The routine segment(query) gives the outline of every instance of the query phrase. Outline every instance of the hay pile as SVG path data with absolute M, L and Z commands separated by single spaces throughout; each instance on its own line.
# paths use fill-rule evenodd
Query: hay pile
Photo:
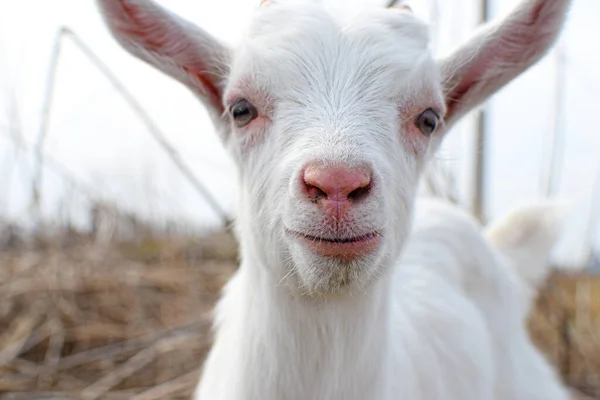
M 219 233 L 196 241 L 187 238 L 153 239 L 121 243 L 98 243 L 89 237 L 74 236 L 59 243 L 42 243 L 32 248 L 9 248 L 0 252 L 0 400 L 131 399 L 135 400 L 188 399 L 197 380 L 200 366 L 210 345 L 209 314 L 222 286 L 235 269 L 237 255 L 235 239 L 229 234 Z M 589 396 L 580 398 L 600 398 L 600 281 L 586 278 L 570 279 L 556 277 L 541 297 L 531 326 L 537 340 L 560 368 L 567 381 Z M 585 297 L 580 285 L 585 285 L 594 294 Z
M 530 317 L 530 331 L 536 343 L 543 349 L 550 359 L 557 367 L 566 382 L 580 393 L 588 396 L 581 398 L 600 399 L 600 275 L 590 275 L 580 274 L 576 275 L 556 274 L 547 282 L 545 289 L 541 292 L 537 302 L 535 311 Z
M 196 242 L 172 239 L 168 241 L 147 240 L 140 243 L 100 246 L 85 240 L 59 249 L 54 246 L 44 246 L 35 250 L 0 252 L 0 394 L 0 399 L 187 399 L 198 378 L 198 370 L 210 343 L 208 313 L 215 301 L 221 287 L 235 269 L 236 248 L 234 238 L 224 233 Z

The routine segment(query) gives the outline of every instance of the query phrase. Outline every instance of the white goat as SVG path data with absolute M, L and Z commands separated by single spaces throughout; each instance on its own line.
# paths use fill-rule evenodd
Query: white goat
M 496 250 L 469 216 L 450 206 L 428 201 L 414 207 L 420 174 L 452 124 L 540 59 L 554 43 L 571 2 L 567 0 L 526 0 L 504 20 L 485 26 L 474 38 L 445 59 L 434 61 L 428 49 L 428 27 L 405 9 L 374 9 L 347 22 L 334 19 L 318 1 L 271 0 L 261 7 L 243 41 L 234 52 L 197 27 L 147 0 L 96 0 L 113 35 L 127 50 L 188 86 L 206 104 L 225 145 L 235 157 L 242 183 L 236 228 L 241 244 L 242 264 L 224 292 L 216 311 L 216 338 L 195 397 L 202 400 L 275 399 L 534 400 L 567 399 L 567 395 L 558 378 L 528 338 L 524 324 L 530 298 L 515 271 L 529 266 L 515 265 L 526 258 L 540 272 L 555 237 L 542 223 L 552 212 L 536 212 L 522 224 L 501 224 L 489 232 L 505 253 Z M 518 256 L 535 242 L 529 257 Z

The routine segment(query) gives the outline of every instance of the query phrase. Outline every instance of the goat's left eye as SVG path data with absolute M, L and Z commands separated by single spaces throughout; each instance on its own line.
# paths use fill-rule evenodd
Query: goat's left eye
M 433 109 L 429 108 L 419 115 L 416 120 L 415 124 L 424 135 L 428 136 L 432 134 L 437 128 L 439 124 L 439 117 L 437 113 Z
M 231 114 L 237 127 L 243 127 L 247 125 L 252 121 L 258 116 L 258 112 L 256 108 L 248 101 L 244 99 L 240 99 L 231 108 Z

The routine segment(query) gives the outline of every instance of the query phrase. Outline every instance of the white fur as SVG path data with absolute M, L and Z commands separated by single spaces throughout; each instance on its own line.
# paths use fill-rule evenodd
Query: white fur
M 524 310 L 526 315 L 537 295 L 538 290 L 545 282 L 552 269 L 548 267 L 551 263 L 550 255 L 564 226 L 567 215 L 567 206 L 554 202 L 546 202 L 515 209 L 497 221 L 486 227 L 485 236 L 506 258 L 506 262 L 519 272 L 525 306 Z
M 568 398 L 553 370 L 530 341 L 525 328 L 520 278 L 482 236 L 480 229 L 472 218 L 450 205 L 431 200 L 418 202 L 414 228 L 396 268 L 365 292 L 356 291 L 347 296 L 319 301 L 309 298 L 293 296 L 267 274 L 255 273 L 249 265 L 242 264 L 240 271 L 228 285 L 217 312 L 218 336 L 205 370 L 204 377 L 196 398 L 251 399 L 482 399 L 547 400 Z
M 568 396 L 553 371 L 527 336 L 524 320 L 532 298 L 523 295 L 525 274 L 520 278 L 510 245 L 495 250 L 473 220 L 455 208 L 431 200 L 414 206 L 420 175 L 451 124 L 537 61 L 555 41 L 570 0 L 526 0 L 507 18 L 482 29 L 475 39 L 442 61 L 436 62 L 428 50 L 428 27 L 406 11 L 375 9 L 350 20 L 336 20 L 317 1 L 271 0 L 258 11 L 247 35 L 236 49 L 230 50 L 204 32 L 146 0 L 97 0 L 111 32 L 128 51 L 189 86 L 209 108 L 224 142 L 239 166 L 241 189 L 236 228 L 241 245 L 241 266 L 226 288 L 216 310 L 215 337 L 195 398 L 205 400 L 343 399 L 348 400 L 564 400 Z M 321 209 L 302 194 L 302 170 L 308 163 L 372 170 L 371 191 L 332 227 Z M 348 262 L 319 256 L 289 231 L 320 237 L 349 238 L 376 231 L 382 238 L 377 251 Z M 255 105 L 259 116 L 247 126 L 237 128 L 228 109 L 241 98 Z M 446 120 L 430 137 L 422 134 L 414 123 L 418 115 L 430 107 Z M 545 258 L 546 247 L 534 245 L 536 261 Z M 535 225 L 539 235 L 545 236 L 543 224 Z

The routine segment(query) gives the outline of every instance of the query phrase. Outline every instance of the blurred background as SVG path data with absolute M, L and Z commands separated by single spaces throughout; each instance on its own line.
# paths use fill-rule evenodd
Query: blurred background
M 235 269 L 236 243 L 223 224 L 234 217 L 237 183 L 233 163 L 218 141 L 204 108 L 185 88 L 122 51 L 101 22 L 93 0 L 0 0 L 0 298 L 0 399 L 67 398 L 121 398 L 150 399 L 187 398 L 210 339 L 206 329 L 208 314 L 221 286 Z M 532 318 L 532 332 L 571 385 L 591 398 L 600 398 L 600 248 L 600 134 L 597 121 L 600 110 L 600 4 L 597 0 L 576 0 L 560 41 L 545 59 L 499 93 L 481 111 L 464 119 L 448 136 L 424 189 L 441 194 L 472 210 L 485 223 L 519 205 L 548 197 L 560 197 L 573 207 L 553 261 L 562 270 L 551 279 Z M 432 50 L 440 57 L 467 39 L 481 20 L 500 17 L 517 4 L 518 0 L 416 0 L 407 2 L 419 16 L 432 24 Z M 235 44 L 259 1 L 161 0 L 161 4 L 195 22 L 225 42 Z M 325 0 L 345 11 L 387 5 L 384 0 Z

